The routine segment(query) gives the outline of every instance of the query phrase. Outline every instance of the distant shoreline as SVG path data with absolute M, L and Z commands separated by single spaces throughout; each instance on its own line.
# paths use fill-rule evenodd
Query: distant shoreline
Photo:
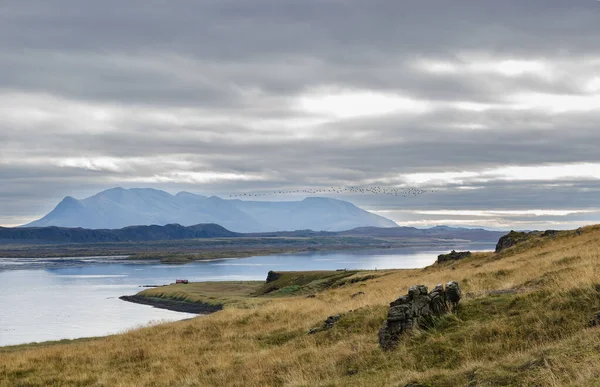
M 327 251 L 342 251 L 364 249 L 413 248 L 450 249 L 466 245 L 495 243 L 506 233 L 479 229 L 437 227 L 422 229 L 407 227 L 394 227 L 388 228 L 366 227 L 337 232 L 318 232 L 307 230 L 252 234 L 235 234 L 217 225 L 199 225 L 188 227 L 176 225 L 161 226 L 142 226 L 117 230 L 94 230 L 59 228 L 23 229 L 0 229 L 0 258 L 44 258 L 104 256 L 128 256 L 127 260 L 153 260 L 169 264 L 180 264 L 195 261 L 295 253 Z M 121 240 L 110 240 L 111 233 L 121 233 Z M 69 238 L 78 240 L 78 242 L 66 242 Z
M 349 238 L 338 237 L 326 238 L 317 237 L 313 238 L 291 238 L 236 240 L 244 243 L 225 243 L 220 240 L 167 241 L 139 244 L 128 243 L 116 244 L 112 243 L 88 245 L 82 244 L 58 245 L 40 245 L 20 246 L 0 245 L 0 259 L 69 258 L 110 258 L 117 257 L 129 261 L 152 261 L 165 264 L 183 264 L 195 261 L 207 261 L 243 258 L 255 256 L 267 256 L 279 254 L 290 254 L 355 250 L 385 250 L 393 248 L 413 248 L 420 249 L 427 248 L 444 250 L 463 245 L 495 245 L 496 241 L 455 239 L 377 238 L 371 237 Z

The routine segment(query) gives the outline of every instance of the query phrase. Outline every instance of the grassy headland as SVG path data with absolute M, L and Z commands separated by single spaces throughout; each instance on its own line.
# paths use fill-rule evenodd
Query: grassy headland
M 147 289 L 136 294 L 133 299 L 125 297 L 126 301 L 138 302 L 162 308 L 184 311 L 182 306 L 186 304 L 200 304 L 208 307 L 204 311 L 200 307 L 198 313 L 210 312 L 219 310 L 226 306 L 246 307 L 266 302 L 273 297 L 314 294 L 327 288 L 346 285 L 349 277 L 353 277 L 350 281 L 356 282 L 377 277 L 373 274 L 369 275 L 353 276 L 360 271 L 347 271 L 314 271 L 280 272 L 275 273 L 277 278 L 266 283 L 262 281 L 239 281 L 203 282 L 184 284 L 174 284 Z
M 600 308 L 600 227 L 589 227 L 576 231 L 562 232 L 548 236 L 534 235 L 499 253 L 477 253 L 462 260 L 420 269 L 377 272 L 378 276 L 364 281 L 351 280 L 371 273 L 354 273 L 318 290 L 315 298 L 307 298 L 304 290 L 267 298 L 230 295 L 232 301 L 221 312 L 193 319 L 144 328 L 104 338 L 47 345 L 0 348 L 0 386 L 90 385 L 101 386 L 371 386 L 387 385 L 402 386 L 415 382 L 432 386 L 600 386 L 600 328 L 589 327 L 589 321 Z M 465 296 L 456 314 L 444 316 L 429 330 L 417 330 L 405 336 L 395 350 L 386 353 L 379 348 L 377 334 L 390 302 L 406 292 L 409 286 L 419 284 L 431 286 L 457 279 Z M 309 328 L 321 325 L 327 316 L 342 313 L 342 319 L 331 329 L 308 336 Z M 297 285 L 302 289 L 313 281 L 300 286 L 289 277 L 284 288 Z M 210 297 L 208 289 L 198 289 L 198 297 Z

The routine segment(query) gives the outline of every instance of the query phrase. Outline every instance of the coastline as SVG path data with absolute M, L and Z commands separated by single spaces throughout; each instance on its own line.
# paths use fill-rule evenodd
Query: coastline
M 256 305 L 278 297 L 302 296 L 313 295 L 318 292 L 331 287 L 339 287 L 352 283 L 365 281 L 375 278 L 382 273 L 367 275 L 349 280 L 347 278 L 366 271 L 354 270 L 325 270 L 323 271 L 283 271 L 279 272 L 269 271 L 266 281 L 232 281 L 192 282 L 188 284 L 172 284 L 144 290 L 134 295 L 119 296 L 120 300 L 151 306 L 172 311 L 199 314 L 210 314 L 221 310 L 227 305 Z
M 154 297 L 148 297 L 137 295 L 125 295 L 118 298 L 121 300 L 139 304 L 152 306 L 156 308 L 169 310 L 177 312 L 181 312 L 202 315 L 213 313 L 223 309 L 223 305 L 219 304 L 213 304 L 198 302 L 181 301 L 170 299 L 166 299 Z

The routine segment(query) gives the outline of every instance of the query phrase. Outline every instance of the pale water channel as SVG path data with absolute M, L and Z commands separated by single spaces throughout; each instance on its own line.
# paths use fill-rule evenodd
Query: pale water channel
M 120 257 L 33 259 L 0 258 L 0 346 L 113 334 L 148 324 L 190 318 L 197 315 L 169 311 L 119 300 L 118 296 L 134 294 L 142 290 L 141 285 L 160 285 L 174 282 L 177 277 L 195 281 L 264 280 L 268 271 L 362 269 L 418 268 L 432 264 L 441 251 L 406 249 L 388 249 L 264 256 L 236 259 L 225 259 L 206 262 L 196 262 L 184 265 L 162 265 L 155 262 L 132 262 Z M 492 250 L 493 245 L 476 245 L 455 247 L 474 250 Z

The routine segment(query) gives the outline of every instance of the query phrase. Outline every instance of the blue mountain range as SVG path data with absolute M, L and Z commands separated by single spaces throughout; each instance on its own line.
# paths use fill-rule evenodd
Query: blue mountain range
M 285 231 L 309 229 L 317 231 L 339 231 L 352 229 L 358 227 L 397 227 L 396 223 L 391 220 L 364 210 L 346 201 L 323 197 L 310 197 L 300 201 L 258 201 L 228 200 L 213 196 L 208 197 L 187 192 L 180 192 L 175 195 L 157 189 L 139 188 L 126 189 L 122 188 L 113 188 L 81 200 L 69 196 L 64 198 L 52 211 L 42 218 L 23 226 L 26 227 L 79 227 L 89 229 L 116 229 L 137 225 L 157 225 L 178 224 L 185 226 L 207 223 L 215 223 L 235 232 L 260 232 Z

